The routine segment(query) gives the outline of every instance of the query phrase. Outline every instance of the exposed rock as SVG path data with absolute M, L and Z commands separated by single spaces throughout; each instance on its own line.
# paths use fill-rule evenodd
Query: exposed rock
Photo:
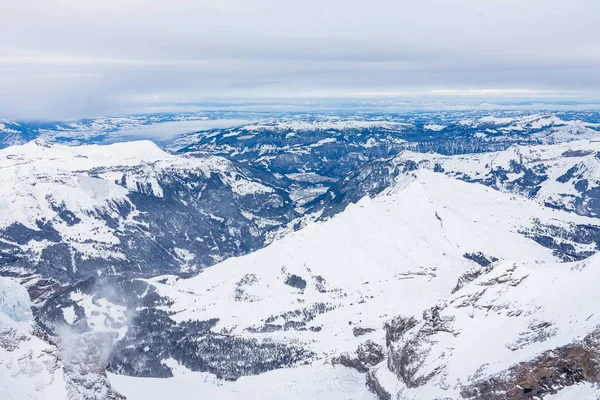
M 362 373 L 366 373 L 370 368 L 382 362 L 385 356 L 384 350 L 382 346 L 370 340 L 369 340 L 359 345 L 355 353 L 343 353 L 332 360 L 332 364 L 340 364 L 350 368 L 353 368 Z
M 452 326 L 453 318 L 440 315 L 441 307 L 436 307 L 423 311 L 423 320 L 419 324 L 415 324 L 412 328 L 406 329 L 409 325 L 404 324 L 404 333 L 400 336 L 395 336 L 394 340 L 390 340 L 388 346 L 388 356 L 387 363 L 389 370 L 396 374 L 397 378 L 403 382 L 409 388 L 420 387 L 440 371 L 436 368 L 431 372 L 424 375 L 419 374 L 419 370 L 429 354 L 431 348 L 435 342 L 434 336 L 439 333 L 443 332 L 453 334 Z
M 600 329 L 596 329 L 582 340 L 568 345 L 544 352 L 539 356 L 529 361 L 517 364 L 503 372 L 476 382 L 470 385 L 463 387 L 461 393 L 463 397 L 475 400 L 490 400 L 511 399 L 520 400 L 537 398 L 556 393 L 564 387 L 583 382 L 598 383 L 600 379 Z
M 293 274 L 288 276 L 284 282 L 286 285 L 297 288 L 303 290 L 305 289 L 307 284 L 305 280 L 301 277 L 297 275 Z
M 366 379 L 366 386 L 374 393 L 375 393 L 379 400 L 392 400 L 392 394 L 386 390 L 380 382 L 377 376 L 378 369 L 372 369 L 367 372 Z
M 368 327 L 359 327 L 357 326 L 353 328 L 353 335 L 356 337 L 362 336 L 369 333 L 377 331 L 376 330 L 376 329 Z
M 385 324 L 384 328 L 386 333 L 386 346 L 389 347 L 392 343 L 400 340 L 404 334 L 417 325 L 418 321 L 413 317 L 406 317 L 398 316 L 389 322 Z
M 487 256 L 482 253 L 483 252 L 480 252 L 476 253 L 466 253 L 462 256 L 465 258 L 475 262 L 481 266 L 483 267 L 487 267 L 494 262 L 498 261 L 498 258 L 497 258 L 493 256 Z
M 489 268 L 479 268 L 472 270 L 468 271 L 462 275 L 458 278 L 456 286 L 452 290 L 451 294 L 455 293 L 468 283 L 476 279 L 480 276 L 487 272 L 489 272 Z

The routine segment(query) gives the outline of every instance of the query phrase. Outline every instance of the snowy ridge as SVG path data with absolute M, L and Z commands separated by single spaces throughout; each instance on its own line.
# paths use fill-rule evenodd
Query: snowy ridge
M 570 344 L 591 333 L 600 320 L 590 315 L 598 300 L 594 284 L 599 264 L 597 255 L 578 263 L 559 263 L 553 251 L 523 234 L 541 223 L 569 229 L 572 224 L 594 226 L 599 220 L 545 207 L 533 200 L 454 179 L 425 169 L 400 176 L 393 185 L 373 199 L 366 198 L 326 222 L 314 223 L 252 254 L 227 260 L 189 279 L 166 276 L 145 280 L 165 301 L 153 307 L 167 312 L 174 326 L 209 323 L 210 336 L 275 342 L 309 350 L 308 366 L 247 377 L 221 387 L 220 381 L 175 353 L 160 361 L 171 368 L 175 378 L 165 382 L 151 381 L 158 392 L 181 385 L 234 399 L 255 391 L 271 376 L 286 382 L 302 375 L 315 387 L 290 386 L 289 398 L 301 398 L 302 393 L 314 393 L 315 398 L 344 398 L 331 387 L 316 381 L 313 374 L 320 371 L 333 379 L 350 379 L 347 386 L 356 388 L 358 398 L 370 398 L 358 391 L 357 374 L 350 378 L 342 365 L 367 370 L 369 387 L 375 387 L 400 399 L 440 398 L 459 399 L 489 377 L 503 377 L 509 386 L 515 372 L 507 373 L 517 362 L 528 362 L 548 350 Z M 414 359 L 406 356 L 416 372 L 405 376 L 392 366 L 399 350 L 415 348 Z M 154 347 L 162 345 L 143 336 L 129 342 L 127 336 L 121 346 L 147 349 L 144 357 L 152 357 Z M 411 321 L 408 331 L 395 335 L 394 344 L 385 340 L 397 316 Z M 135 378 L 111 377 L 117 387 L 137 398 Z M 355 361 L 352 354 L 366 344 L 374 351 L 371 365 Z M 585 291 L 566 305 L 561 305 L 574 289 Z M 237 363 L 234 359 L 220 362 L 221 367 Z M 466 358 L 462 355 L 474 348 L 473 357 Z M 205 383 L 194 386 L 191 382 L 200 380 Z M 163 336 L 172 326 L 165 325 Z
M 446 174 L 473 182 L 483 183 L 505 191 L 518 192 L 537 199 L 540 203 L 577 212 L 584 215 L 596 216 L 600 214 L 600 139 L 593 139 L 552 145 L 532 146 L 515 146 L 503 152 L 475 154 L 449 157 L 440 155 L 405 152 L 395 160 L 396 164 L 408 159 L 416 162 L 422 167 L 441 168 Z
M 227 329 L 240 334 L 270 317 L 319 303 L 331 304 L 334 308 L 349 307 L 355 311 L 342 310 L 328 313 L 326 318 L 317 317 L 306 327 L 330 324 L 342 320 L 344 314 L 354 315 L 368 325 L 382 323 L 381 317 L 364 314 L 360 310 L 377 309 L 381 315 L 392 315 L 399 294 L 390 287 L 401 285 L 416 296 L 420 292 L 424 298 L 405 307 L 421 307 L 451 290 L 459 276 L 473 266 L 473 262 L 465 258 L 463 254 L 480 252 L 501 259 L 518 257 L 525 262 L 549 262 L 556 260 L 550 251 L 518 232 L 534 226 L 534 219 L 560 224 L 579 223 L 594 224 L 595 220 L 541 207 L 525 199 L 518 198 L 510 200 L 510 196 L 484 187 L 460 182 L 429 171 L 418 171 L 415 177 L 407 176 L 374 200 L 366 198 L 324 224 L 313 224 L 272 244 L 264 249 L 242 257 L 229 259 L 191 279 L 161 282 L 163 278 L 152 279 L 159 292 L 176 301 L 169 309 L 175 313 L 174 320 L 220 318 L 216 329 Z M 291 276 L 301 277 L 307 285 L 301 289 L 284 283 Z M 351 329 L 341 337 L 351 340 Z
M 210 265 L 229 254 L 239 254 L 262 245 L 262 233 L 281 220 L 286 221 L 294 215 L 290 202 L 284 193 L 226 159 L 203 154 L 175 155 L 165 152 L 149 141 L 132 142 L 109 145 L 64 146 L 37 140 L 21 146 L 15 146 L 0 150 L 0 183 L 5 189 L 0 195 L 0 209 L 12 211 L 0 214 L 0 236 L 6 252 L 0 255 L 8 260 L 3 266 L 6 271 L 35 268 L 44 278 L 51 277 L 63 282 L 104 273 L 108 263 L 114 272 L 124 268 L 148 276 L 164 268 L 189 272 L 206 265 Z M 166 244 L 160 237 L 168 237 Z
M 498 127 L 502 132 L 521 131 L 529 129 L 537 130 L 555 126 L 579 126 L 593 128 L 600 128 L 600 124 L 596 123 L 578 120 L 562 120 L 559 116 L 552 114 L 530 114 L 532 115 L 514 116 L 498 116 L 492 115 L 483 117 L 476 119 L 471 119 L 461 120 L 459 124 L 474 127 L 479 127 L 489 125 Z
M 600 366 L 600 320 L 596 315 L 600 238 L 600 146 L 595 115 L 507 113 L 444 113 L 408 116 L 333 116 L 287 115 L 265 123 L 204 131 L 191 136 L 199 140 L 182 154 L 165 152 L 150 142 L 69 147 L 38 140 L 0 151 L 0 210 L 11 210 L 0 215 L 0 273 L 24 284 L 36 303 L 34 324 L 27 293 L 19 286 L 0 285 L 0 368 L 8 374 L 39 381 L 42 389 L 57 382 L 57 398 L 82 399 L 120 399 L 108 379 L 133 400 L 195 395 L 214 398 L 367 399 L 499 399 L 597 397 Z M 229 159 L 193 151 L 200 149 L 226 155 Z M 22 369 L 21 359 L 36 370 Z M 400 122 L 402 129 L 385 128 Z

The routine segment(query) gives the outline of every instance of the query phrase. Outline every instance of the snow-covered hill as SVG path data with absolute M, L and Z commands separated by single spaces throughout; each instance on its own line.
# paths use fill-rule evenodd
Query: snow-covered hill
M 354 367 L 363 373 L 382 362 L 387 355 L 384 325 L 399 315 L 421 318 L 423 312 L 468 289 L 456 290 L 490 267 L 518 264 L 544 269 L 562 259 L 555 250 L 531 236 L 542 226 L 555 226 L 567 232 L 582 226 L 598 226 L 598 220 L 542 206 L 534 200 L 455 179 L 428 169 L 405 174 L 374 199 L 366 198 L 327 221 L 312 224 L 254 253 L 226 260 L 189 279 L 166 276 L 137 281 L 138 289 L 116 290 L 84 287 L 76 288 L 47 304 L 47 311 L 53 310 L 54 319 L 46 322 L 50 328 L 66 324 L 83 331 L 97 331 L 99 320 L 102 331 L 114 321 L 113 331 L 120 333 L 111 360 L 111 371 L 132 375 L 161 377 L 177 375 L 180 369 L 211 374 L 229 379 L 262 373 L 270 370 L 307 364 L 315 369 L 326 363 Z M 579 243 L 565 237 L 561 243 L 583 253 L 597 251 L 595 243 Z M 145 310 L 130 318 L 127 306 Z M 532 320 L 537 311 L 535 307 L 529 312 Z
M 265 232 L 296 217 L 289 196 L 274 185 L 276 178 L 262 177 L 225 159 L 204 154 L 172 155 L 161 150 L 151 142 L 132 142 L 103 146 L 96 145 L 72 147 L 47 144 L 39 140 L 0 151 L 0 210 L 0 256 L 2 274 L 17 276 L 35 275 L 43 279 L 51 278 L 62 284 L 70 284 L 93 276 L 131 274 L 142 276 L 153 276 L 163 273 L 193 272 L 230 256 L 243 254 L 263 246 Z
M 600 216 L 600 138 L 590 140 L 571 142 L 557 145 L 537 146 L 515 146 L 503 152 L 450 157 L 428 154 L 407 153 L 400 156 L 396 162 L 406 158 L 422 166 L 426 164 L 431 168 L 441 169 L 446 173 L 461 179 L 485 184 L 504 191 L 521 193 L 551 207 L 566 209 L 577 213 L 596 217 Z
M 0 277 L 0 362 L 7 392 L 27 379 L 56 399 L 118 399 L 108 380 L 132 399 L 151 400 L 170 396 L 235 399 L 257 398 L 324 399 L 525 399 L 533 396 L 555 399 L 597 395 L 600 378 L 600 339 L 595 284 L 600 268 L 600 149 L 594 117 L 581 114 L 526 114 L 441 113 L 409 116 L 286 116 L 273 121 L 194 134 L 190 150 L 204 148 L 226 157 L 197 152 L 169 153 L 145 141 L 106 145 L 66 146 L 38 140 L 0 150 L 0 211 L 0 251 L 0 273 L 22 283 L 36 303 L 33 316 L 25 290 Z M 434 147 L 451 156 L 427 152 Z

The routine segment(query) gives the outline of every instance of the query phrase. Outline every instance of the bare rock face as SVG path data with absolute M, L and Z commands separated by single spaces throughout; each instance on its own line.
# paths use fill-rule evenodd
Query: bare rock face
M 546 395 L 553 394 L 566 387 L 583 382 L 598 383 L 600 379 L 600 329 L 597 329 L 580 341 L 548 351 L 529 361 L 517 364 L 501 373 L 476 382 L 463 388 L 461 395 L 466 398 L 476 400 L 525 399 L 540 398 Z
M 367 372 L 366 378 L 366 386 L 376 395 L 379 400 L 392 400 L 392 394 L 381 384 L 377 375 L 377 369 L 372 369 Z
M 392 342 L 396 342 L 400 340 L 406 332 L 410 330 L 418 324 L 418 321 L 413 317 L 408 318 L 406 317 L 398 316 L 391 321 L 385 324 L 384 328 L 386 333 L 386 346 L 390 346 Z
M 375 328 L 365 327 L 358 327 L 358 326 L 353 328 L 353 335 L 356 337 L 362 336 L 376 331 L 376 329 Z
M 435 369 L 428 373 L 420 374 L 419 370 L 429 354 L 431 346 L 436 342 L 433 336 L 441 332 L 453 334 L 452 327 L 453 318 L 440 316 L 441 307 L 436 306 L 423 312 L 423 320 L 418 324 L 414 318 L 393 320 L 391 324 L 386 326 L 386 342 L 388 346 L 388 357 L 387 361 L 388 367 L 408 388 L 418 387 L 427 382 L 430 378 L 438 373 L 440 369 Z
M 359 345 L 355 353 L 343 353 L 332 361 L 333 364 L 340 364 L 350 368 L 353 368 L 362 373 L 368 372 L 369 368 L 375 366 L 383 361 L 385 356 L 384 350 L 382 346 L 368 339 L 367 341 Z

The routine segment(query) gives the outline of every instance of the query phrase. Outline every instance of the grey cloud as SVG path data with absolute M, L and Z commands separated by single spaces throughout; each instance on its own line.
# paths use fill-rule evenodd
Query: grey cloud
M 600 90 L 600 1 L 594 0 L 433 0 L 413 1 L 373 0 L 368 2 L 355 0 L 303 1 L 247 0 L 194 1 L 76 0 L 0 0 L 0 105 L 0 115 L 33 118 L 59 118 L 127 112 L 153 105 L 245 98 L 347 97 L 357 93 L 404 93 L 406 97 L 441 96 L 436 90 L 521 89 L 542 95 L 552 92 L 583 99 L 598 98 Z

